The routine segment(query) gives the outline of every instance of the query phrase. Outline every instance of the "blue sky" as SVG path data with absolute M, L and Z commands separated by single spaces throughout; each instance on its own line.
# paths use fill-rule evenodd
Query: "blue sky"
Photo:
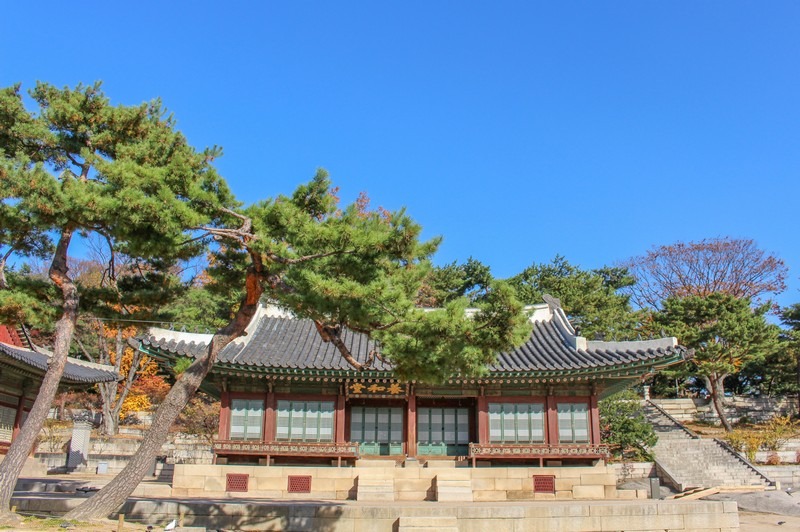
M 8 3 L 0 23 L 0 86 L 21 82 L 28 89 L 39 79 L 62 86 L 101 80 L 112 101 L 129 105 L 161 96 L 194 146 L 222 145 L 226 153 L 217 166 L 245 203 L 289 191 L 324 166 L 349 201 L 364 189 L 378 206 L 406 208 L 433 235 L 445 236 L 436 262 L 462 261 L 472 256 L 490 265 L 501 278 L 559 254 L 588 269 L 611 264 L 661 244 L 726 236 L 752 238 L 788 262 L 790 289 L 778 299 L 783 304 L 800 301 L 800 250 L 797 233 L 800 162 L 800 2 L 439 2 L 133 2 L 43 2 Z

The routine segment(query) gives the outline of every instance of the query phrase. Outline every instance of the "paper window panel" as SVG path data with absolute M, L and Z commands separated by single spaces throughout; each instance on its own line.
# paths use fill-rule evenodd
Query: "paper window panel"
M 13 426 L 16 413 L 15 409 L 4 406 L 0 406 L 0 441 L 10 442 L 13 432 Z
M 247 417 L 245 427 L 246 425 L 246 439 L 252 439 L 261 440 L 263 421 L 264 404 L 262 400 L 250 400 L 248 403 Z
M 332 441 L 333 439 L 334 411 L 333 402 L 325 402 L 320 403 L 319 424 L 319 441 Z
M 291 404 L 289 428 L 289 439 L 294 440 L 303 440 L 305 431 L 305 403 L 301 402 L 295 402 Z
M 248 405 L 246 400 L 233 400 L 231 404 L 230 439 L 245 439 L 246 435 L 247 409 Z
M 531 423 L 530 414 L 525 407 L 525 409 L 517 414 L 516 439 L 517 442 L 527 443 L 531 441 Z
M 544 442 L 545 438 L 544 421 L 544 412 L 543 405 L 537 405 L 531 405 L 531 442 Z
M 392 408 L 390 411 L 390 442 L 399 442 L 403 440 L 403 416 L 401 408 Z
M 494 403 L 488 404 L 489 434 L 490 442 L 502 442 L 502 405 Z
M 287 401 L 278 401 L 277 407 L 276 424 L 276 439 L 281 440 L 285 440 L 289 439 L 289 430 L 291 414 L 290 413 L 290 403 Z
M 443 441 L 447 444 L 456 444 L 456 420 L 457 418 L 455 410 L 445 409 L 443 415 L 444 422 L 443 427 Z
M 465 444 L 469 443 L 469 436 L 468 432 L 469 426 L 469 410 L 462 408 L 458 408 L 456 415 L 457 434 L 456 443 L 461 444 Z
M 363 421 L 364 411 L 364 407 L 352 407 L 351 409 L 350 428 L 351 426 L 350 440 L 353 441 L 364 442 L 364 426 Z
M 300 439 L 314 441 L 318 440 L 318 428 L 320 416 L 320 412 L 319 403 L 315 402 L 305 403 L 304 432 Z
M 430 413 L 428 408 L 420 408 L 418 411 L 418 441 L 421 442 L 426 443 L 430 442 Z
M 513 410 L 513 404 L 511 409 L 504 409 L 502 421 L 502 435 L 503 441 L 512 442 L 516 442 L 516 424 L 515 413 Z
M 589 442 L 589 427 L 588 412 L 584 405 L 576 405 L 576 409 L 573 413 L 574 441 L 577 442 Z
M 557 413 L 559 436 L 559 441 L 569 442 L 573 440 L 571 406 L 570 404 L 557 404 Z

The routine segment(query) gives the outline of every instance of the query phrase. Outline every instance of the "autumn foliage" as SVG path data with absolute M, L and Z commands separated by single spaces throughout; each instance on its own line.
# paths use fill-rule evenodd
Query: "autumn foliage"
M 659 309 L 663 301 L 670 297 L 677 298 L 692 296 L 706 297 L 712 294 L 726 294 L 738 299 L 747 298 L 757 301 L 765 294 L 779 293 L 786 289 L 785 281 L 788 270 L 783 260 L 759 248 L 752 239 L 713 238 L 694 242 L 680 242 L 654 248 L 642 256 L 631 258 L 623 264 L 635 278 L 636 283 L 628 289 L 634 304 L 643 308 Z

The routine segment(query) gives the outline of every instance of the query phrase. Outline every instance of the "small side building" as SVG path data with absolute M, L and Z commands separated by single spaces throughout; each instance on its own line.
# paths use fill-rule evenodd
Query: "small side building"
M 0 324 L 0 454 L 5 454 L 22 426 L 37 395 L 51 355 L 48 351 L 35 346 L 12 327 Z M 113 382 L 119 380 L 119 375 L 115 372 L 113 367 L 80 360 L 69 357 L 60 384 L 64 388 L 86 388 L 101 382 Z

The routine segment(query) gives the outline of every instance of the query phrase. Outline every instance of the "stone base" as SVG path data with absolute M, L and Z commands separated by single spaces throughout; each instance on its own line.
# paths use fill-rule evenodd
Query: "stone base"
M 132 521 L 144 522 L 162 526 L 183 514 L 184 527 L 205 527 L 211 529 L 294 530 L 325 530 L 329 532 L 384 532 L 388 530 L 399 530 L 403 523 L 423 525 L 427 518 L 436 518 L 437 532 L 451 531 L 454 520 L 459 532 L 527 530 L 553 530 L 579 532 L 604 530 L 736 532 L 740 529 L 736 502 L 724 501 L 663 501 L 521 502 L 511 504 L 407 503 L 340 503 L 300 502 L 286 503 L 262 501 L 252 502 L 219 499 L 215 500 L 144 500 L 128 501 L 119 511 Z M 60 515 L 82 503 L 85 498 L 56 498 L 16 497 L 11 500 L 19 511 Z

